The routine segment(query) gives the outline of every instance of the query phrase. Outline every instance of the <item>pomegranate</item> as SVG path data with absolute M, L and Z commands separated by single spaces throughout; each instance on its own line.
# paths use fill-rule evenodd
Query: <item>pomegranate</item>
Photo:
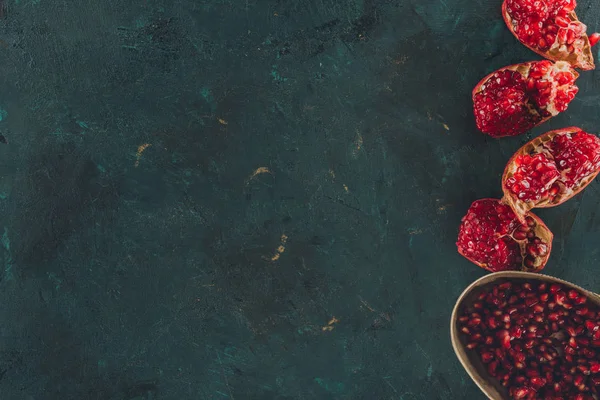
M 509 270 L 520 270 L 532 272 L 536 272 L 544 268 L 550 255 L 553 235 L 547 227 L 538 217 L 531 213 L 526 216 L 524 222 L 520 222 L 510 206 L 497 199 L 482 199 L 474 202 L 469 209 L 460 226 L 457 244 L 458 252 L 472 262 L 483 268 L 493 272 Z
M 519 220 L 524 221 L 528 211 L 534 208 L 545 208 L 559 205 L 581 192 L 600 173 L 600 138 L 592 134 L 587 133 L 576 127 L 571 127 L 548 132 L 532 140 L 519 149 L 508 162 L 502 178 L 502 186 L 504 194 L 504 202 L 510 205 L 516 213 Z
M 489 375 L 505 388 L 512 399 L 597 399 L 600 392 L 600 309 L 589 301 L 585 294 L 560 284 L 541 282 L 531 282 L 521 279 L 514 279 L 485 286 L 470 306 L 463 309 L 457 322 L 464 346 L 478 355 Z
M 554 63 L 545 60 L 524 63 L 505 67 L 489 75 L 479 82 L 473 91 L 474 112 L 477 126 L 479 130 L 493 137 L 514 136 L 522 134 L 565 110 L 578 92 L 578 87 L 574 84 L 579 75 L 567 62 L 558 62 Z
M 598 34 L 593 34 L 588 38 L 586 33 L 587 27 L 579 21 L 575 12 L 576 0 L 504 0 L 502 7 L 502 14 L 509 29 L 518 40 L 533 51 L 550 60 L 569 62 L 573 67 L 591 71 L 595 68 L 591 47 L 598 42 Z

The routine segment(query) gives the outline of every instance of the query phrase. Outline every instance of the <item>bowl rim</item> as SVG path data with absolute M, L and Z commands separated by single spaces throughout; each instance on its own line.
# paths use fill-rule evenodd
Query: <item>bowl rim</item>
M 506 400 L 508 399 L 496 396 L 497 390 L 493 389 L 495 393 L 491 393 L 493 386 L 484 379 L 469 362 L 466 350 L 462 345 L 459 336 L 457 322 L 459 310 L 464 300 L 474 289 L 491 283 L 502 278 L 511 278 L 532 279 L 560 283 L 572 288 L 579 290 L 595 300 L 594 302 L 600 306 L 600 295 L 592 292 L 570 282 L 548 275 L 537 273 L 517 271 L 502 271 L 488 274 L 472 282 L 460 295 L 457 299 L 452 312 L 450 323 L 450 331 L 452 344 L 455 354 L 466 371 L 471 378 L 485 395 L 492 400 Z

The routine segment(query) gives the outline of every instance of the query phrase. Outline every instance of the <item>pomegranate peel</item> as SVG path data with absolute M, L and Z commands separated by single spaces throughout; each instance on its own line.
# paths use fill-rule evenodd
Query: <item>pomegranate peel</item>
M 541 56 L 554 61 L 566 61 L 574 67 L 584 70 L 593 70 L 595 66 L 591 47 L 598 42 L 598 34 L 586 35 L 587 26 L 579 21 L 575 11 L 576 4 L 575 0 L 536 0 L 504 0 L 502 6 L 502 13 L 505 23 L 512 34 L 524 45 Z
M 579 193 L 594 180 L 600 171 L 600 139 L 596 136 L 588 133 L 577 127 L 570 127 L 545 133 L 527 143 L 518 150 L 508 162 L 502 177 L 502 187 L 504 194 L 503 202 L 509 205 L 514 211 L 520 221 L 524 221 L 527 214 L 532 208 L 545 208 L 557 206 L 572 198 Z
M 527 62 L 508 66 L 491 73 L 481 80 L 475 87 L 472 93 L 476 124 L 479 130 L 493 137 L 516 136 L 524 133 L 566 110 L 569 104 L 574 98 L 580 89 L 574 84 L 579 75 L 567 62 L 562 61 L 554 63 L 549 60 Z
M 524 222 L 520 222 L 510 206 L 497 199 L 482 199 L 474 202 L 461 222 L 457 243 L 458 252 L 463 256 L 480 267 L 493 272 L 510 270 L 536 272 L 544 268 L 550 256 L 553 237 L 552 233 L 540 218 L 531 213 L 527 214 Z

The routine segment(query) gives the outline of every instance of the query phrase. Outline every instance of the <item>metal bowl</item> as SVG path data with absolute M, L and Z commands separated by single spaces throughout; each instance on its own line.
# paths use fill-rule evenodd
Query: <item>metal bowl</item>
M 466 349 L 463 338 L 459 331 L 458 322 L 458 318 L 464 308 L 474 302 L 477 297 L 486 286 L 498 284 L 508 281 L 541 281 L 553 283 L 559 283 L 569 288 L 575 289 L 588 296 L 588 301 L 600 308 L 600 295 L 591 292 L 569 282 L 549 276 L 536 273 L 508 271 L 510 272 L 502 272 L 492 273 L 479 279 L 466 288 L 459 297 L 454 308 L 451 318 L 451 340 L 456 355 L 463 366 L 472 379 L 489 399 L 494 400 L 511 400 L 506 389 L 495 379 L 489 375 L 485 366 L 475 351 Z

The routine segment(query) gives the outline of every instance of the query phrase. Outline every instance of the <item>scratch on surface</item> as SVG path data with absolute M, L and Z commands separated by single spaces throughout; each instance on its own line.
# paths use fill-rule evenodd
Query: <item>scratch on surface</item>
M 396 389 L 387 379 L 391 378 L 389 377 L 385 377 L 383 378 L 386 383 L 387 384 L 392 388 L 395 393 L 398 393 Z
M 423 233 L 423 230 L 418 228 L 409 228 L 408 231 L 409 235 L 415 235 Z
M 363 145 L 363 138 L 361 134 L 357 129 L 356 131 L 356 138 L 354 142 L 353 157 L 356 158 L 361 150 Z
M 329 171 L 329 176 L 330 174 L 331 178 L 335 180 L 336 176 L 335 172 L 331 169 Z
M 322 327 L 322 331 L 332 331 L 334 328 L 334 324 L 335 324 L 341 321 L 339 320 L 334 316 L 329 321 L 327 325 Z
M 226 386 L 228 390 L 229 396 L 231 400 L 234 400 L 231 389 L 228 382 L 228 379 L 225 373 L 221 359 L 218 351 L 216 350 L 215 350 L 218 360 L 220 366 L 221 372 L 224 378 Z
M 443 127 L 448 131 L 450 131 L 450 129 L 448 125 L 444 123 L 442 123 Z
M 138 148 L 136 154 L 136 160 L 134 166 L 137 168 L 139 165 L 142 155 L 147 148 L 151 146 L 151 144 L 147 143 L 145 143 L 137 147 Z
M 360 301 L 364 307 L 365 307 L 372 312 L 376 312 L 376 310 L 369 305 L 361 296 L 358 296 Z
M 245 183 L 247 184 L 254 179 L 258 175 L 267 173 L 272 175 L 272 173 L 268 167 L 259 167 L 247 178 Z
M 280 240 L 280 244 L 276 250 L 275 254 L 270 258 L 270 261 L 277 261 L 285 251 L 285 245 L 289 237 L 284 234 L 283 233 Z

